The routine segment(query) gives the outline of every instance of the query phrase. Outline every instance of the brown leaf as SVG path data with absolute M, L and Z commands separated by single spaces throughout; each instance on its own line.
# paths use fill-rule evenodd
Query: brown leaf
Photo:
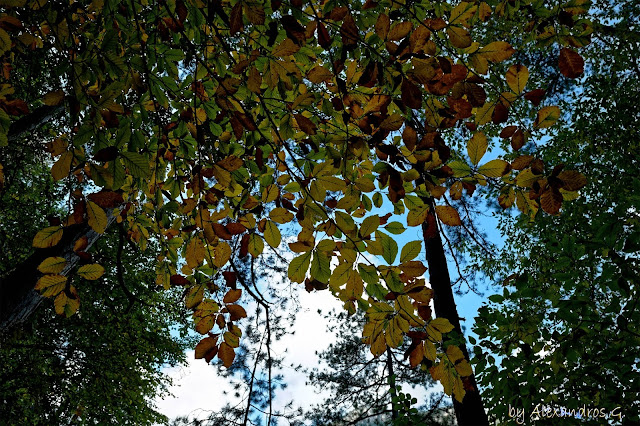
M 124 201 L 122 195 L 116 192 L 112 191 L 105 191 L 107 190 L 96 193 L 88 194 L 88 199 L 90 200 L 99 206 L 105 209 L 111 208 L 115 208 L 121 205 Z
M 389 32 L 390 24 L 390 19 L 388 15 L 383 13 L 379 15 L 375 25 L 375 31 L 378 36 L 381 40 L 385 40 Z
M 317 32 L 318 42 L 322 48 L 323 47 L 326 50 L 331 45 L 333 40 L 332 40 L 326 27 L 322 22 L 318 22 L 317 27 Z
M 230 34 L 235 35 L 243 30 L 243 19 L 242 6 L 242 2 L 238 2 L 232 9 L 230 13 Z
M 563 75 L 569 78 L 576 78 L 581 75 L 584 71 L 584 60 L 578 53 L 571 49 L 563 48 L 560 53 L 558 63 L 560 71 Z
M 402 98 L 403 103 L 410 108 L 415 109 L 420 109 L 422 106 L 422 94 L 418 86 L 409 81 L 408 79 L 404 78 L 402 82 L 401 88 Z
M 242 293 L 242 289 L 230 289 L 225 295 L 223 299 L 223 303 L 228 304 L 233 303 L 240 299 Z
M 354 20 L 350 13 L 345 16 L 340 31 L 343 43 L 345 47 L 350 47 L 356 45 L 359 38 L 358 29 Z
M 394 25 L 391 29 L 388 34 L 388 40 L 393 41 L 398 41 L 406 37 L 413 28 L 413 23 L 406 21 L 404 22 L 400 22 Z
M 558 214 L 562 205 L 563 198 L 561 193 L 557 189 L 553 188 L 547 188 L 543 193 L 540 198 L 540 203 L 543 210 L 548 213 L 552 215 Z
M 217 223 L 212 223 L 212 228 L 215 234 L 220 238 L 224 240 L 230 240 L 232 239 L 232 235 L 224 225 Z
M 443 223 L 450 226 L 460 226 L 462 223 L 459 215 L 455 208 L 448 206 L 436 206 L 435 210 L 439 220 Z
M 226 368 L 229 368 L 232 364 L 235 357 L 235 353 L 233 348 L 225 342 L 221 342 L 218 352 L 218 356 L 223 363 Z
M 535 90 L 528 92 L 524 95 L 524 98 L 529 101 L 535 106 L 539 106 L 539 105 L 544 97 L 545 93 L 545 89 L 535 89 Z
M 504 128 L 499 135 L 499 137 L 504 138 L 510 138 L 516 131 L 518 129 L 517 126 L 508 126 Z
M 301 114 L 294 114 L 294 117 L 298 125 L 303 132 L 309 135 L 316 135 L 317 126 L 310 119 L 306 117 Z
M 562 188 L 568 191 L 576 191 L 582 188 L 587 184 L 587 180 L 585 176 L 577 171 L 570 170 L 568 171 L 563 171 L 559 173 L 558 177 L 563 183 Z
M 525 145 L 526 141 L 525 133 L 521 129 L 517 129 L 513 135 L 511 140 L 511 144 L 512 148 L 516 151 L 523 147 Z
M 239 319 L 247 317 L 247 314 L 245 310 L 242 306 L 234 304 L 228 304 L 230 305 L 226 305 L 226 308 L 229 312 L 231 321 L 235 321 Z
M 206 362 L 210 362 L 215 356 L 218 351 L 217 343 L 218 335 L 214 335 L 205 338 L 198 343 L 195 348 L 195 358 L 200 359 L 205 358 Z

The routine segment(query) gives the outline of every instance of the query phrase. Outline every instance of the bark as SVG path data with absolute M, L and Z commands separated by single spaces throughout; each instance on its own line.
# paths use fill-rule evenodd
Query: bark
M 449 272 L 442 241 L 437 224 L 433 199 L 429 198 L 424 201 L 429 205 L 429 215 L 422 226 L 428 266 L 430 284 L 434 294 L 433 298 L 436 317 L 446 318 L 453 325 L 456 332 L 463 336 L 458 313 L 452 290 Z M 477 387 L 475 376 L 471 375 L 468 380 L 474 390 L 467 390 L 462 403 L 454 399 L 453 403 L 457 421 L 460 426 L 473 425 L 490 425 Z M 466 345 L 461 345 L 460 348 L 466 360 L 470 360 Z
M 53 106 L 48 106 L 44 105 L 36 109 L 27 115 L 12 123 L 7 134 L 8 140 L 10 142 L 17 140 L 22 134 L 32 131 L 38 128 L 51 120 L 64 109 L 63 105 Z
M 5 333 L 14 327 L 26 321 L 39 306 L 43 298 L 34 288 L 38 280 L 43 275 L 36 269 L 44 259 L 55 256 L 64 257 L 67 263 L 61 274 L 66 276 L 78 263 L 81 259 L 73 250 L 74 244 L 79 238 L 86 236 L 88 240 L 88 246 L 86 250 L 102 236 L 92 230 L 87 224 L 73 225 L 64 229 L 64 233 L 61 240 L 56 246 L 45 249 L 38 249 L 30 256 L 8 274 L 0 279 L 0 334 Z M 111 208 L 106 212 L 109 219 L 107 227 L 115 221 Z

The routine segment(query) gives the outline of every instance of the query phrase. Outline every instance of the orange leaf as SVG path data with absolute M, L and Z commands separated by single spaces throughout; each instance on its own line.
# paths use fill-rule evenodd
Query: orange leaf
M 224 341 L 220 346 L 218 352 L 218 356 L 223 363 L 226 368 L 229 368 L 232 364 L 235 357 L 235 353 L 233 348 Z
M 242 289 L 230 289 L 226 294 L 223 299 L 223 301 L 225 304 L 229 303 L 233 303 L 240 299 L 242 293 Z
M 562 74 L 569 78 L 576 78 L 581 75 L 584 71 L 584 61 L 582 57 L 576 52 L 572 50 L 567 48 L 563 48 L 560 53 L 559 60 L 558 62 L 560 71 Z
M 458 226 L 462 225 L 461 220 L 458 213 L 454 207 L 448 206 L 436 206 L 435 209 L 439 220 L 443 223 L 450 226 Z

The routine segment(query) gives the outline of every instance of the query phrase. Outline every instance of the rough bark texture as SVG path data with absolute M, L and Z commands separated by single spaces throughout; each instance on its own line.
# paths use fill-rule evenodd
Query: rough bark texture
M 434 305 L 436 316 L 448 319 L 456 331 L 463 336 L 456 304 L 454 298 L 443 245 L 437 225 L 433 199 L 429 198 L 425 200 L 429 206 L 430 210 L 428 218 L 422 225 L 431 287 L 434 293 Z M 477 389 L 477 385 L 474 374 L 468 378 L 474 390 L 468 390 L 461 404 L 454 399 L 453 403 L 457 421 L 460 426 L 473 425 L 489 425 L 488 419 L 484 409 L 481 397 Z M 466 359 L 469 360 L 469 355 L 466 346 L 461 344 L 460 348 Z
M 38 249 L 29 257 L 4 277 L 0 278 L 0 333 L 5 333 L 13 327 L 27 320 L 37 308 L 43 299 L 34 288 L 38 280 L 43 275 L 36 269 L 45 258 L 56 256 L 63 257 L 68 261 L 61 275 L 67 275 L 78 263 L 80 258 L 73 250 L 74 243 L 81 237 L 86 236 L 88 240 L 88 248 L 101 236 L 86 225 L 75 225 L 65 228 L 62 239 L 56 246 L 45 249 Z M 109 219 L 108 226 L 115 220 L 111 209 L 106 211 Z
M 27 132 L 33 131 L 51 120 L 64 109 L 63 105 L 51 106 L 44 105 L 36 109 L 27 115 L 12 123 L 9 129 L 7 136 L 9 142 L 16 140 L 22 135 Z

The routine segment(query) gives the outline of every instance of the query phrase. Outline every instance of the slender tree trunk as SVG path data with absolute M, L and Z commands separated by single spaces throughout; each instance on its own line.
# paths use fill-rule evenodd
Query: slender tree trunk
M 45 249 L 38 249 L 30 256 L 15 268 L 6 276 L 0 278 L 0 334 L 5 333 L 13 327 L 26 321 L 35 311 L 43 299 L 34 288 L 38 280 L 42 275 L 37 269 L 41 262 L 49 257 L 64 257 L 67 262 L 61 274 L 66 276 L 76 266 L 80 259 L 73 249 L 75 242 L 80 238 L 86 235 L 88 242 L 86 250 L 102 236 L 85 225 L 73 225 L 64 229 L 64 233 L 61 240 L 56 246 Z M 106 211 L 108 219 L 108 228 L 116 219 L 112 214 L 112 208 Z
M 463 336 L 457 309 L 452 290 L 448 268 L 443 245 L 436 219 L 433 198 L 423 200 L 429 205 L 429 214 L 422 226 L 431 287 L 434 293 L 434 305 L 436 316 L 448 319 L 453 326 L 456 332 Z M 482 400 L 477 387 L 475 376 L 471 375 L 468 380 L 474 389 L 466 391 L 465 397 L 461 403 L 454 399 L 453 403 L 457 421 L 460 426 L 473 425 L 489 425 L 488 419 L 483 406 Z M 469 360 L 469 355 L 465 344 L 460 346 L 465 359 Z
M 386 351 L 387 359 L 387 367 L 389 374 L 389 381 L 388 381 L 390 389 L 391 399 L 392 399 L 391 404 L 392 419 L 398 419 L 398 414 L 397 405 L 395 401 L 397 396 L 396 387 L 396 382 L 394 374 L 393 363 L 391 350 L 388 346 Z

